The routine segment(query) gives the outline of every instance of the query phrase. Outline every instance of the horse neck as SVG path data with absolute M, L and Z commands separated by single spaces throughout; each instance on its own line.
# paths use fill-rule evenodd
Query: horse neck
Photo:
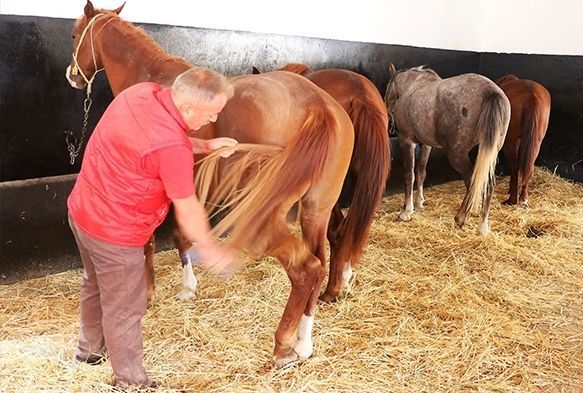
M 114 95 L 135 84 L 148 81 L 154 82 L 164 85 L 170 85 L 176 76 L 190 67 L 186 61 L 172 56 L 163 51 L 159 46 L 144 33 L 134 28 L 128 22 L 118 19 L 104 22 L 109 24 L 103 26 L 103 30 L 96 38 L 95 46 L 108 79 L 109 83 Z

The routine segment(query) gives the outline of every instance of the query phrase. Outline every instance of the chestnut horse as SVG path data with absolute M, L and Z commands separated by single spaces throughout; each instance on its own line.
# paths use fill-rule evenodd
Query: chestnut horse
M 374 216 L 375 210 L 378 206 L 385 190 L 391 167 L 390 142 L 388 135 L 388 113 L 382 97 L 374 84 L 364 76 L 352 71 L 340 69 L 324 69 L 315 71 L 303 64 L 291 63 L 278 70 L 292 72 L 304 76 L 335 98 L 347 112 L 353 123 L 355 134 L 355 143 L 353 156 L 349 168 L 349 177 L 345 180 L 343 194 L 350 202 L 350 209 L 345 217 L 338 203 L 334 208 L 328 231 L 328 239 L 332 245 L 342 240 L 339 230 L 344 227 L 361 229 L 352 239 L 356 249 L 362 249 L 367 240 Z M 347 285 L 352 273 L 352 269 L 359 260 L 353 260 L 343 268 L 331 265 L 336 261 L 344 261 L 345 258 L 331 259 L 330 277 L 343 277 L 342 281 L 335 279 L 329 279 L 327 289 L 320 299 L 331 300 Z M 352 188 L 348 183 L 349 179 L 354 183 Z M 253 73 L 260 73 L 255 67 Z M 334 287 L 340 283 L 343 287 Z
M 409 221 L 414 209 L 412 188 L 416 177 L 417 184 L 416 209 L 423 209 L 423 185 L 426 175 L 426 166 L 432 146 L 444 148 L 451 165 L 463 178 L 467 191 L 454 220 L 459 228 L 463 227 L 468 214 L 474 206 L 481 205 L 480 221 L 478 227 L 479 234 L 485 235 L 489 232 L 488 216 L 495 180 L 494 171 L 498 153 L 503 144 L 510 117 L 510 104 L 504 93 L 494 82 L 483 76 L 471 73 L 443 79 L 434 70 L 418 67 L 398 71 L 391 63 L 390 68 L 391 78 L 386 90 L 385 99 L 398 132 L 398 140 L 403 153 L 405 182 L 406 186 L 404 207 L 399 216 L 400 220 Z M 473 170 L 469 152 L 476 144 L 480 147 Z M 420 159 L 415 163 L 415 144 L 420 144 Z
M 224 201 L 211 199 L 213 195 L 225 195 L 211 190 L 231 189 L 241 186 L 241 173 L 249 174 L 249 170 L 238 168 L 238 160 L 259 172 L 234 195 L 244 195 L 217 226 L 231 231 L 228 240 L 237 249 L 244 249 L 253 254 L 273 256 L 282 264 L 291 282 L 291 292 L 281 320 L 275 333 L 274 363 L 279 366 L 309 357 L 313 351 L 312 330 L 316 305 L 326 270 L 326 233 L 332 211 L 338 200 L 351 158 L 354 144 L 354 131 L 349 117 L 340 105 L 328 94 L 304 78 L 287 72 L 272 72 L 260 75 L 248 75 L 230 78 L 236 93 L 222 111 L 217 121 L 200 130 L 199 137 L 208 138 L 223 136 L 236 138 L 239 142 L 269 145 L 260 166 L 245 154 L 234 154 L 222 165 L 215 165 L 226 169 L 219 177 L 214 174 L 210 193 L 207 186 L 198 187 L 200 195 L 209 195 L 209 204 L 219 204 Z M 73 31 L 75 53 L 67 70 L 67 77 L 74 88 L 86 88 L 99 68 L 104 69 L 114 94 L 140 81 L 153 81 L 168 86 L 178 74 L 192 66 L 185 60 L 168 55 L 142 30 L 118 17 L 121 7 L 113 11 L 95 9 L 89 0 Z M 301 238 L 293 234 L 285 218 L 294 204 L 299 204 L 299 220 L 302 232 Z M 342 255 L 350 261 L 360 250 L 335 250 L 332 255 Z M 181 243 L 178 250 L 183 254 L 190 245 Z M 339 247 L 350 247 L 352 242 L 339 242 Z M 201 180 L 202 184 L 210 184 L 207 177 Z M 209 168 L 216 164 L 211 156 Z
M 508 130 L 502 150 L 510 169 L 511 175 L 509 189 L 509 198 L 502 203 L 512 205 L 527 205 L 528 199 L 529 182 L 534 168 L 535 161 L 538 155 L 542 141 L 546 133 L 549 121 L 551 105 L 551 99 L 550 94 L 544 86 L 534 81 L 519 78 L 514 75 L 510 74 L 500 78 L 496 82 L 508 97 L 511 107 L 511 116 Z M 520 195 L 519 192 L 519 178 L 520 180 Z

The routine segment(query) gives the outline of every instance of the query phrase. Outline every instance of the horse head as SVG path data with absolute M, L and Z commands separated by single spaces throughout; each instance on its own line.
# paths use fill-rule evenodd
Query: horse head
M 96 28 L 97 23 L 109 18 L 106 16 L 117 16 L 123 8 L 125 3 L 116 9 L 112 10 L 95 9 L 91 1 L 87 0 L 87 3 L 84 8 L 84 14 L 76 21 L 72 31 L 73 45 L 73 52 L 71 62 L 67 68 L 66 73 L 66 77 L 72 87 L 78 89 L 90 88 L 95 74 L 100 71 L 102 66 L 100 56 L 95 45 L 95 39 L 101 30 Z

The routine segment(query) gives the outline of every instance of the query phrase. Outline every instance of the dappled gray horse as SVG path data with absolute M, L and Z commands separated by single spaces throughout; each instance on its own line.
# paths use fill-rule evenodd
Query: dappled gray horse
M 510 117 L 510 104 L 504 93 L 494 82 L 483 76 L 471 73 L 443 79 L 437 73 L 430 69 L 419 67 L 397 71 L 391 63 L 390 67 L 391 77 L 385 95 L 385 101 L 393 121 L 398 131 L 398 141 L 403 153 L 404 174 L 406 186 L 404 207 L 399 216 L 404 221 L 410 220 L 414 209 L 413 198 L 413 183 L 417 177 L 415 207 L 422 210 L 424 201 L 423 186 L 426 174 L 426 167 L 432 146 L 444 149 L 453 168 L 462 175 L 467 191 L 462 203 L 455 217 L 455 222 L 460 228 L 464 225 L 467 215 L 474 206 L 481 205 L 480 221 L 478 227 L 479 234 L 488 234 L 488 215 L 495 180 L 494 171 L 498 153 L 503 144 Z M 469 157 L 470 149 L 479 144 L 477 158 L 474 167 Z M 415 146 L 420 144 L 420 156 L 415 164 Z

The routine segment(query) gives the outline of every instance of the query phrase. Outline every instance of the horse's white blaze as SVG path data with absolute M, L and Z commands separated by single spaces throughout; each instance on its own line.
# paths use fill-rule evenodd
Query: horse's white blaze
M 178 295 L 178 299 L 185 300 L 194 299 L 196 295 L 197 280 L 194 274 L 192 267 L 192 263 L 189 256 L 188 258 L 188 262 L 184 265 L 183 270 L 183 283 L 182 281 L 183 286 L 181 291 Z
M 74 81 L 70 78 L 71 72 L 71 66 L 69 65 L 66 70 L 66 78 L 67 80 L 73 88 L 78 89 L 82 89 L 83 87 L 79 85 Z
M 308 316 L 304 314 L 301 319 L 298 328 L 297 336 L 298 340 L 294 346 L 294 350 L 297 354 L 300 360 L 303 360 L 308 358 L 312 355 L 313 351 L 312 333 L 314 318 L 314 316 Z
M 343 289 L 348 287 L 349 283 L 350 280 L 353 274 L 353 271 L 351 266 L 350 263 L 347 263 L 345 268 L 342 274 L 342 287 Z

